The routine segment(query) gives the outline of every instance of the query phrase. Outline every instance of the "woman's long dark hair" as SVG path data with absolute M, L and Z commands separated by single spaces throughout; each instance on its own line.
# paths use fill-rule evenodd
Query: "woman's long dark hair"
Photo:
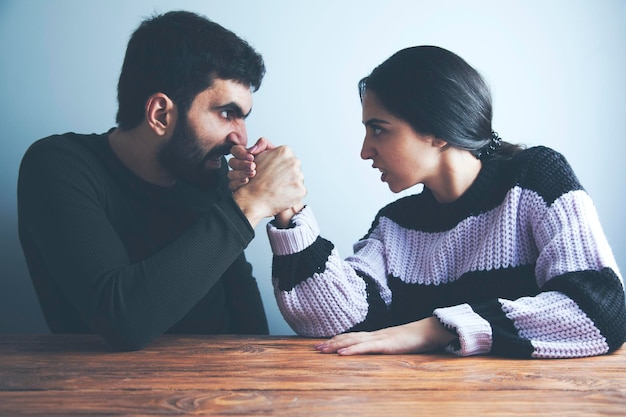
M 510 156 L 522 148 L 517 145 L 513 145 L 502 141 L 492 129 L 492 109 L 491 94 L 489 88 L 479 73 L 459 56 L 445 49 L 434 46 L 417 46 L 400 50 L 374 69 L 370 75 L 359 82 L 359 92 L 362 100 L 366 91 L 374 92 L 377 98 L 389 112 L 409 123 L 418 134 L 432 135 L 445 141 L 451 146 L 469 151 L 478 158 L 501 156 Z

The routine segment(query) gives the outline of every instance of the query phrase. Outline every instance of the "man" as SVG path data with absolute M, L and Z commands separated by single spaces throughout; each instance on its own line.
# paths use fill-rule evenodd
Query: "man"
M 104 134 L 82 135 L 70 133 L 48 137 L 33 144 L 23 158 L 18 183 L 19 235 L 34 285 L 47 322 L 53 332 L 74 333 L 97 332 L 115 349 L 138 350 L 162 333 L 268 333 L 268 328 L 258 288 L 243 251 L 254 236 L 254 228 L 263 218 L 273 216 L 300 201 L 305 193 L 298 161 L 288 147 L 275 147 L 263 138 L 254 146 L 268 150 L 254 160 L 255 174 L 245 188 L 229 191 L 225 158 L 232 146 L 247 146 L 245 119 L 252 109 L 252 92 L 259 88 L 265 71 L 262 57 L 243 40 L 214 22 L 190 12 L 176 11 L 151 18 L 140 24 L 129 41 L 118 85 L 118 126 Z

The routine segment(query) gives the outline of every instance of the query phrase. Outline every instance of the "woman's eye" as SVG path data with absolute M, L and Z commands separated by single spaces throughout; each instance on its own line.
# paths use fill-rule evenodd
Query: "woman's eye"
M 370 125 L 370 130 L 372 135 L 377 136 L 383 132 L 383 129 L 379 127 L 374 125 Z
M 381 127 L 378 125 L 372 123 L 368 123 L 366 126 L 366 135 L 370 135 L 375 137 L 381 135 L 385 132 L 385 129 Z

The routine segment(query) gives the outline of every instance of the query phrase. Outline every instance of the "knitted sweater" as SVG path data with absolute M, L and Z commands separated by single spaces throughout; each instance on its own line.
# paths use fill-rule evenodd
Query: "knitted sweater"
M 622 345 L 626 332 L 626 314 L 623 281 L 591 200 L 562 155 L 546 147 L 535 147 L 520 152 L 512 159 L 496 159 L 485 162 L 473 185 L 455 202 L 439 204 L 427 187 L 419 194 L 397 200 L 379 211 L 368 233 L 354 245 L 354 254 L 343 261 L 332 244 L 321 236 L 311 208 L 306 206 L 293 220 L 293 228 L 277 229 L 271 222 L 267 228 L 273 252 L 273 282 L 279 307 L 286 320 L 299 335 L 326 337 L 349 331 L 372 330 L 419 320 L 434 315 L 447 328 L 459 337 L 445 349 L 460 355 L 491 354 L 505 356 L 547 358 L 591 356 L 613 351 Z

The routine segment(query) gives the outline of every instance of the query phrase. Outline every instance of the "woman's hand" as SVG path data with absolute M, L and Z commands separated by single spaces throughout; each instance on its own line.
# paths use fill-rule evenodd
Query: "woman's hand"
M 229 165 L 232 169 L 228 172 L 229 184 L 229 189 L 233 192 L 249 182 L 256 174 L 256 169 L 255 156 L 267 150 L 271 150 L 277 148 L 270 141 L 262 137 L 253 146 L 248 149 L 241 145 L 236 145 L 231 148 L 231 153 L 233 157 L 229 161 Z
M 372 353 L 389 354 L 422 353 L 436 350 L 447 345 L 458 336 L 447 331 L 435 316 L 402 325 L 387 328 L 371 332 L 357 332 L 338 335 L 314 347 L 322 353 L 337 353 L 341 355 L 367 354 Z

